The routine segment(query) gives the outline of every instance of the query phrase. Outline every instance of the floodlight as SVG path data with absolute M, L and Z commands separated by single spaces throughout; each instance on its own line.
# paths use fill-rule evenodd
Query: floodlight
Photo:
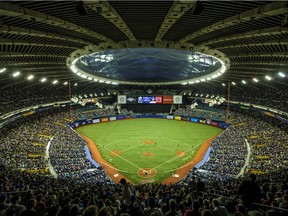
M 6 68 L 2 68 L 1 70 L 0 68 L 0 73 L 2 73 L 6 71 Z
M 253 78 L 254 83 L 255 82 L 259 82 L 260 81 L 256 78 Z
M 29 80 L 32 80 L 34 77 L 34 75 L 30 75 L 26 78 Z
M 21 74 L 18 70 L 17 72 L 15 72 L 11 75 L 14 77 L 16 77 L 20 75 Z
M 265 78 L 270 81 L 271 80 L 273 79 L 269 76 L 267 75 L 266 74 Z
M 279 72 L 278 75 L 283 78 L 286 77 L 286 74 L 282 72 Z
M 39 81 L 44 82 L 48 79 L 44 78 L 43 78 Z

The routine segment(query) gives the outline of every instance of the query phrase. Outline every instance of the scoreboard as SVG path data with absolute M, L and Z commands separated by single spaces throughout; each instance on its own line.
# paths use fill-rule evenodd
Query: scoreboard
M 149 95 L 150 96 L 142 95 L 138 96 L 132 95 L 118 95 L 117 102 L 119 104 L 182 104 L 182 95 L 157 95 L 153 96 Z

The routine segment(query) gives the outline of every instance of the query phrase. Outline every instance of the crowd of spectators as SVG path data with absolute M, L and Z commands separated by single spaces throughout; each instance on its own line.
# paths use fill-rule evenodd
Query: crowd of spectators
M 221 179 L 227 176 L 231 178 L 237 176 L 240 172 L 243 167 L 244 167 L 247 156 L 248 151 L 246 142 L 244 138 L 237 129 L 231 126 L 225 130 L 215 139 L 211 143 L 211 149 L 209 160 L 200 168 L 206 172 L 209 172 L 209 175 L 213 175 L 217 176 L 218 175 Z
M 232 101 L 243 102 L 257 105 L 261 105 L 267 107 L 279 110 L 288 113 L 288 103 L 287 105 L 288 97 L 288 90 L 287 85 L 281 85 L 280 83 L 276 86 L 262 85 L 260 84 L 236 86 L 231 85 L 230 92 L 230 100 Z M 202 94 L 205 96 L 208 95 L 217 95 L 221 97 L 227 98 L 227 86 L 223 87 L 222 85 L 220 88 L 218 83 L 211 83 L 208 85 L 197 85 L 197 86 L 193 93 L 195 96 L 197 93 L 198 97 Z
M 288 136 L 288 128 L 287 124 L 286 124 L 267 116 L 255 113 L 251 117 L 251 112 L 242 113 L 236 112 L 233 117 L 232 122 L 237 128 L 244 136 L 250 144 L 251 150 L 251 160 L 249 165 L 249 169 L 264 172 L 269 172 L 272 170 L 284 169 L 283 168 L 287 167 L 288 154 L 287 150 Z
M 224 120 L 225 118 L 225 113 L 223 110 L 219 111 L 218 110 L 213 111 L 209 111 L 199 108 L 193 108 L 193 110 L 190 106 L 186 106 L 186 108 L 177 108 L 179 109 L 175 110 L 174 115 L 187 116 L 203 118 L 207 119 L 220 120 Z
M 235 215 L 247 215 L 253 208 L 243 201 L 243 193 L 238 189 L 246 176 L 236 179 L 232 178 L 239 173 L 244 164 L 247 153 L 247 146 L 244 139 L 245 137 L 251 146 L 251 162 L 247 170 L 255 170 L 266 171 L 267 174 L 258 175 L 257 184 L 261 185 L 261 197 L 259 202 L 265 205 L 288 209 L 287 156 L 286 148 L 288 132 L 287 127 L 268 117 L 235 112 L 231 113 L 230 121 L 235 125 L 227 129 L 211 144 L 212 150 L 209 161 L 198 169 L 194 169 L 189 172 L 186 178 L 175 185 L 137 185 L 131 197 L 131 204 L 126 206 L 122 196 L 122 186 L 114 183 L 107 177 L 104 170 L 96 169 L 89 162 L 83 150 L 85 143 L 77 134 L 66 125 L 69 114 L 67 111 L 56 113 L 49 111 L 21 119 L 1 130 L 0 193 L 0 212 L 10 215 L 118 215 L 122 213 L 133 215 L 215 215 L 221 210 L 225 216 L 227 211 Z M 40 170 L 48 168 L 49 160 L 58 175 L 57 180 L 46 173 L 28 173 L 24 170 Z M 48 162 L 44 158 L 46 145 L 50 141 L 51 143 Z M 269 215 L 267 209 L 263 209 L 257 212 L 264 215 Z M 256 156 L 270 156 L 264 160 L 256 160 Z M 28 157 L 32 155 L 36 157 Z

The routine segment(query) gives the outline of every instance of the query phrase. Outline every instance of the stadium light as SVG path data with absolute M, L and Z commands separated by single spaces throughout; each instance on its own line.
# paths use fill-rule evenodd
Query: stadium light
M 226 86 L 223 82 L 222 85 L 222 86 Z
M 236 83 L 234 82 L 232 82 L 232 85 L 236 85 Z
M 259 82 L 260 81 L 256 78 L 253 78 L 254 83 L 255 82 Z
M 267 75 L 266 74 L 265 78 L 270 81 L 271 80 L 273 79 L 269 76 Z
M 282 73 L 284 72 L 279 72 L 278 75 L 283 78 L 286 77 L 286 74 Z
M 244 84 L 248 83 L 244 80 L 240 81 Z
M 48 79 L 44 78 L 43 78 L 39 81 L 44 82 Z
M 16 72 L 15 72 L 11 75 L 14 77 L 18 77 L 21 73 L 18 71 Z
M 68 84 L 68 83 L 67 81 L 62 84 L 66 85 Z
M 2 73 L 6 71 L 6 68 L 2 68 L 0 71 L 0 73 Z
M 58 80 L 55 80 L 51 83 L 56 84 L 58 83 Z
M 89 77 L 86 79 L 91 80 L 92 80 L 92 77 Z
M 79 84 L 75 83 L 74 86 L 77 86 Z
M 26 78 L 29 80 L 32 80 L 34 77 L 34 75 L 30 75 Z

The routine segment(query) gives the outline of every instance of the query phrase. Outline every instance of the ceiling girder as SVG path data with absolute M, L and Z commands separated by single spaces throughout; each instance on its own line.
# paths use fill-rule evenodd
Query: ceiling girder
M 157 41 L 161 41 L 163 37 L 166 33 L 172 26 L 175 22 L 176 22 L 188 11 L 192 8 L 194 8 L 195 9 L 197 1 L 198 0 L 188 0 L 186 1 L 174 1 L 172 5 L 166 15 L 157 33 L 155 40 Z
M 70 37 L 63 35 L 46 32 L 30 29 L 18 27 L 2 25 L 0 25 L 0 33 L 4 33 L 18 35 L 25 35 L 30 36 L 47 38 L 59 40 L 64 40 L 69 42 L 73 42 L 86 45 L 92 44 L 94 44 L 86 40 L 78 39 Z
M 230 49 L 241 47 L 248 47 L 263 46 L 280 45 L 287 45 L 288 43 L 288 39 L 280 39 L 278 40 L 272 40 L 261 42 L 252 42 L 235 44 L 235 43 L 232 45 L 217 47 L 217 49 L 221 50 L 222 49 L 228 49 L 232 48 Z
M 78 49 L 79 47 L 65 45 L 61 45 L 54 43 L 50 43 L 37 42 L 30 40 L 21 40 L 5 39 L 1 39 L 0 42 L 0 44 L 9 45 L 17 45 L 34 46 L 51 47 L 65 48 L 70 49 Z
M 27 20 L 43 23 L 53 26 L 62 28 L 70 30 L 91 36 L 102 41 L 108 42 L 112 42 L 113 41 L 109 38 L 98 33 L 82 27 L 71 22 L 64 20 L 33 10 L 4 2 L 1 2 L 0 15 L 10 16 L 11 17 L 15 17 Z
M 90 0 L 84 0 L 83 2 L 85 6 L 86 6 L 90 8 L 98 14 L 102 16 L 108 20 L 112 23 L 126 35 L 131 41 L 135 41 L 136 39 L 133 33 L 125 22 L 117 12 L 108 1 Z
M 284 1 L 276 1 L 269 4 L 252 9 L 241 13 L 220 21 L 213 24 L 209 26 L 203 28 L 179 40 L 179 42 L 187 42 L 193 39 L 202 35 L 210 33 L 214 31 L 229 27 L 253 20 L 256 20 L 264 17 L 275 16 L 275 15 L 288 13 L 288 2 Z
M 268 28 L 256 30 L 251 31 L 238 34 L 217 38 L 212 40 L 206 41 L 200 44 L 201 45 L 209 45 L 234 40 L 244 39 L 257 37 L 261 36 L 265 36 L 270 35 L 268 36 L 284 34 L 288 34 L 288 28 L 284 27 L 271 27 L 273 28 Z

